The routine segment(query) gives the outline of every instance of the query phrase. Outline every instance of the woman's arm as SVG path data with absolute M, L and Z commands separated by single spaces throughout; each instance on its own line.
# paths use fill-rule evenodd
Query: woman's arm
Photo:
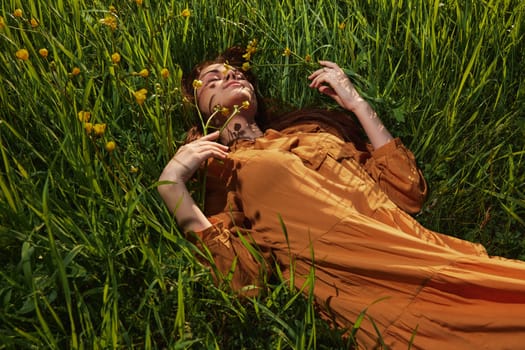
M 158 190 L 168 208 L 175 216 L 177 222 L 184 232 L 194 231 L 201 231 L 211 226 L 210 222 L 196 204 L 187 189 L 185 183 L 195 172 L 201 165 L 205 161 L 212 157 L 219 158 L 225 158 L 227 155 L 228 147 L 215 142 L 219 135 L 218 131 L 190 143 L 180 147 L 174 156 L 167 164 L 159 178 L 159 182 L 163 182 L 158 186 Z
M 270 261 L 268 254 L 261 253 L 261 259 L 256 259 L 241 238 L 231 234 L 227 228 L 223 228 L 223 222 L 216 222 L 212 224 L 196 204 L 187 189 L 185 183 L 204 162 L 213 157 L 223 159 L 227 156 L 228 147 L 215 142 L 219 135 L 218 131 L 180 147 L 174 156 L 168 163 L 160 176 L 158 190 L 168 208 L 175 216 L 177 222 L 184 232 L 195 232 L 199 238 L 194 242 L 198 248 L 202 250 L 209 259 L 204 258 L 200 260 L 206 265 L 212 267 L 212 271 L 216 284 L 226 283 L 233 290 L 244 296 L 254 296 L 258 294 L 260 289 L 265 283 L 267 275 L 270 274 L 271 265 L 266 261 Z
M 318 91 L 334 99 L 340 106 L 349 111 L 353 112 L 360 122 L 372 145 L 376 150 L 392 140 L 393 138 L 369 103 L 361 97 L 347 76 L 337 64 L 329 61 L 319 61 L 323 67 L 312 73 L 309 77 L 311 81 L 310 87 L 318 89 Z
M 335 63 L 328 61 L 319 61 L 323 67 L 312 73 L 308 78 L 312 80 L 310 87 L 318 89 L 322 93 L 332 98 L 343 108 L 354 113 L 363 127 L 374 150 L 371 157 L 363 165 L 365 169 L 380 186 L 389 197 L 393 201 L 401 208 L 410 213 L 415 213 L 419 211 L 426 197 L 427 191 L 427 185 L 422 173 L 418 168 L 412 152 L 405 148 L 400 139 L 394 139 L 367 101 L 362 98 L 341 68 Z

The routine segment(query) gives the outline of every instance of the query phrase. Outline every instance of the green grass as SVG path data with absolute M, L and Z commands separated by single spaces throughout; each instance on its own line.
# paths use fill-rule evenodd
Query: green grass
M 379 111 L 383 120 L 416 154 L 432 191 L 418 220 L 431 229 L 484 244 L 492 254 L 525 260 L 525 79 L 525 4 L 520 1 L 339 1 L 335 0 L 147 1 L 140 6 L 134 1 L 0 1 L 0 68 L 0 348 L 95 348 L 304 349 L 347 348 L 353 340 L 342 340 L 339 331 L 330 329 L 317 315 L 310 302 L 285 282 L 273 286 L 269 293 L 254 300 L 243 300 L 213 286 L 209 273 L 195 261 L 195 248 L 186 242 L 156 193 L 156 179 L 184 136 L 194 114 L 184 105 L 180 90 L 181 75 L 196 63 L 233 44 L 246 45 L 255 37 L 259 42 L 252 64 L 264 95 L 296 106 L 319 105 L 334 107 L 332 102 L 307 89 L 307 77 L 313 66 L 305 58 L 334 60 L 347 70 L 360 90 Z M 98 137 L 88 135 L 78 117 L 79 111 L 90 111 L 92 123 L 106 123 L 106 132 Z M 119 26 L 114 30 L 98 21 L 111 14 L 108 6 L 114 5 Z M 145 87 L 147 100 L 140 106 L 132 93 Z M 18 60 L 14 53 L 23 48 L 28 49 L 29 60 Z M 105 143 L 114 140 L 118 146 L 111 153 L 105 149 Z M 114 65 L 110 57 L 115 51 L 121 55 L 121 62 Z M 134 74 L 146 68 L 150 74 L 145 78 Z M 16 8 L 24 10 L 21 18 L 12 16 Z M 38 55 L 41 47 L 49 51 L 47 58 Z M 164 67 L 171 73 L 165 80 L 160 74 Z M 185 7 L 192 11 L 189 17 L 180 16 Z M 35 18 L 40 24 L 33 28 L 30 19 Z M 75 66 L 80 69 L 79 75 L 71 75 Z M 282 55 L 287 46 L 293 54 Z

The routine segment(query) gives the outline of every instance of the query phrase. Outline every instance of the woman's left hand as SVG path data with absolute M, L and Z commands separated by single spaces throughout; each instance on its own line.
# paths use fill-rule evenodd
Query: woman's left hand
M 364 101 L 355 88 L 348 77 L 336 63 L 329 61 L 318 61 L 324 67 L 315 71 L 307 78 L 311 80 L 309 87 L 317 89 L 321 93 L 331 97 L 342 107 L 350 111 L 354 111 L 358 104 Z

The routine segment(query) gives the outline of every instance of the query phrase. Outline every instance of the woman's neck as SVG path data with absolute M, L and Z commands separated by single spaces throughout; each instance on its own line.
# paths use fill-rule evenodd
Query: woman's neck
M 220 143 L 227 145 L 238 139 L 249 139 L 253 140 L 264 135 L 259 127 L 253 119 L 247 120 L 243 116 L 239 115 L 234 117 L 223 130 L 219 139 Z

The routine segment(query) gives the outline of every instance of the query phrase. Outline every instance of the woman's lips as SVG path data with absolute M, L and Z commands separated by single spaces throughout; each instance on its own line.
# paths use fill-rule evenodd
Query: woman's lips
M 232 82 L 228 82 L 225 86 L 226 88 L 231 86 L 234 85 L 241 86 L 241 87 L 243 86 L 240 82 L 236 81 L 230 81 Z

